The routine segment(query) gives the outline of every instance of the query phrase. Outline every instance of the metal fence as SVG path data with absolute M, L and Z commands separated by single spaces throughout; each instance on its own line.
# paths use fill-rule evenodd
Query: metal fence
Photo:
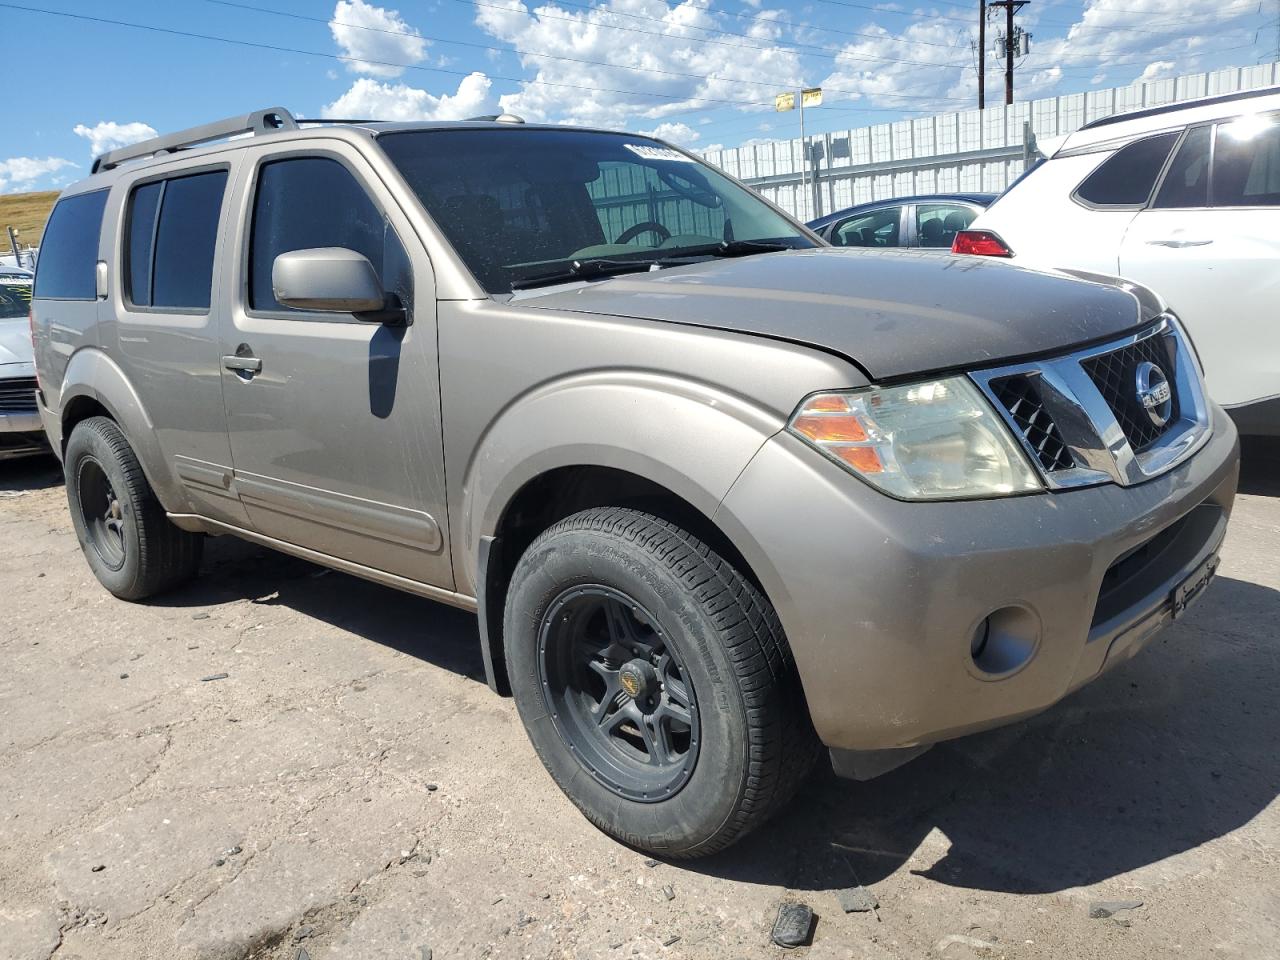
M 954 191 L 1002 191 L 1023 171 L 1035 140 L 1063 136 L 1098 118 L 1164 104 L 1280 84 L 1280 63 L 1264 63 L 1024 102 L 895 122 L 807 137 L 811 155 L 811 195 L 806 195 L 802 180 L 802 140 L 798 139 L 760 143 L 702 153 L 707 160 L 750 184 L 768 198 L 804 221 L 858 203 L 898 196 Z

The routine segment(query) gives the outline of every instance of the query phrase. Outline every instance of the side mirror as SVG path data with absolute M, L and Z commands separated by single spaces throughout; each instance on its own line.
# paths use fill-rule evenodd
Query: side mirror
M 376 272 L 369 260 L 357 252 L 345 248 L 331 247 L 291 251 L 276 256 L 272 271 L 272 287 L 276 300 L 283 305 L 304 310 L 356 314 L 358 319 L 384 323 L 404 320 L 404 312 L 397 299 L 386 295 Z

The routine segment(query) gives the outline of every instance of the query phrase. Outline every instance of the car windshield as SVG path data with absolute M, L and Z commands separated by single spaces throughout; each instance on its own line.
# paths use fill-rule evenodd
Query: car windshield
M 15 275 L 0 274 L 0 319 L 27 318 L 32 294 L 32 283 L 30 277 Z
M 656 141 L 640 136 L 567 130 L 515 129 L 432 130 L 384 133 L 377 140 L 480 283 L 490 293 L 507 293 L 538 278 L 573 279 L 575 262 L 624 261 L 670 262 L 683 256 L 747 255 L 816 245 L 796 225 L 752 193 L 698 161 Z M 592 276 L 609 275 L 596 267 Z

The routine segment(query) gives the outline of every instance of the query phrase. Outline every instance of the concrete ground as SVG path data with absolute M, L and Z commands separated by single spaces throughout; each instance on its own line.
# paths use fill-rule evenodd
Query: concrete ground
M 805 901 L 819 916 L 809 958 L 1270 958 L 1280 956 L 1280 646 L 1280 453 L 1252 449 L 1218 580 L 1196 609 L 1133 661 L 1031 722 L 944 745 L 873 784 L 847 784 L 821 772 L 782 817 L 723 856 L 691 864 L 654 864 L 596 832 L 556 790 L 527 743 L 513 706 L 484 687 L 473 619 L 454 610 L 225 539 L 211 542 L 199 583 L 142 606 L 115 601 L 93 581 L 73 535 L 58 474 L 48 462 L 0 463 L 0 959 L 156 960 L 253 957 L 324 960 L 428 960 L 433 957 L 756 958 L 782 954 L 768 934 L 780 902 Z M 879 897 L 876 913 L 843 914 L 837 892 L 859 881 Z M 1142 901 L 1112 918 L 1089 918 L 1091 903 Z

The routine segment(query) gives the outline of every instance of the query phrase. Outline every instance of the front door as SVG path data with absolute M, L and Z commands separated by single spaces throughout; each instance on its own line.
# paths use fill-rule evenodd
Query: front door
M 383 192 L 376 174 L 355 149 L 331 140 L 284 153 L 252 148 L 242 176 L 238 263 L 221 342 L 225 402 L 236 488 L 255 530 L 266 536 L 420 582 L 451 589 L 439 396 L 434 280 L 429 263 L 398 206 Z M 407 311 L 408 325 L 386 326 L 357 319 L 354 315 L 290 309 L 275 301 L 270 273 L 276 256 L 292 250 L 341 246 L 366 256 Z
M 1280 326 L 1277 319 L 1280 296 L 1280 114 L 1189 128 L 1150 207 L 1137 214 L 1124 237 L 1119 258 L 1119 274 L 1155 289 L 1185 322 L 1204 366 L 1210 395 L 1228 407 L 1276 396 L 1280 391 Z

